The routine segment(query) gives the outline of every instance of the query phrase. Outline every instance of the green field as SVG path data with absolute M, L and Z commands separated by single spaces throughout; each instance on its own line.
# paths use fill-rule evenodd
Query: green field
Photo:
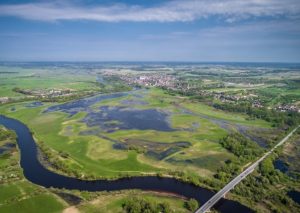
M 90 202 L 87 202 L 77 207 L 81 213 L 87 213 L 105 212 L 109 213 L 118 212 L 122 212 L 122 205 L 128 198 L 137 197 L 142 197 L 147 200 L 153 202 L 167 203 L 170 205 L 172 212 L 181 212 L 179 213 L 189 212 L 184 206 L 184 200 L 175 196 L 166 194 L 161 194 L 153 192 L 130 191 L 123 191 L 121 192 L 108 194 L 104 194 L 100 197 Z
M 52 195 L 42 194 L 44 195 L 39 195 L 29 198 L 18 201 L 14 203 L 6 204 L 0 206 L 0 211 L 3 212 L 11 213 L 22 212 L 46 212 L 48 213 L 61 212 L 65 205 L 62 205 L 64 204 L 58 202 L 56 198 Z
M 147 102 L 147 105 L 135 106 L 139 109 L 155 109 L 166 111 L 170 114 L 169 118 L 170 126 L 177 131 L 168 132 L 149 130 L 119 130 L 114 132 L 108 133 L 97 128 L 86 126 L 81 120 L 85 117 L 86 113 L 78 113 L 76 116 L 70 117 L 65 113 L 60 112 L 46 113 L 42 111 L 53 104 L 45 104 L 41 107 L 31 108 L 26 107 L 24 103 L 10 104 L 0 107 L 0 113 L 21 120 L 30 127 L 38 144 L 42 142 L 43 146 L 55 156 L 53 160 L 61 162 L 64 168 L 72 173 L 76 171 L 80 177 L 87 177 L 110 178 L 127 175 L 152 174 L 158 172 L 168 173 L 170 171 L 181 171 L 190 172 L 205 176 L 214 174 L 223 161 L 236 158 L 233 155 L 224 149 L 217 143 L 219 139 L 226 135 L 226 131 L 209 119 L 211 118 L 258 128 L 263 127 L 270 127 L 270 124 L 261 120 L 246 120 L 246 117 L 241 114 L 231 114 L 216 110 L 206 105 L 193 102 L 187 99 L 167 95 L 163 91 L 156 89 L 152 89 L 143 94 L 141 101 Z M 173 143 L 179 141 L 185 141 L 191 144 L 189 147 L 181 148 L 164 157 L 160 160 L 154 159 L 143 153 L 138 153 L 135 151 L 117 150 L 113 148 L 113 143 L 106 138 L 124 143 L 125 140 L 138 141 L 134 145 L 138 147 L 143 148 L 139 141 L 148 140 L 151 146 L 158 147 L 158 143 Z M 120 98 L 108 100 L 95 104 L 94 108 L 102 106 L 123 106 L 122 102 L 125 98 Z M 80 132 L 84 131 L 93 129 L 99 132 L 103 136 L 102 138 L 96 135 L 80 135 Z M 63 158 L 58 155 L 60 151 L 68 154 L 68 158 Z M 189 110 L 196 115 L 182 113 L 182 110 Z M 189 160 L 193 160 L 192 165 L 185 162 Z M 160 153 L 164 151 L 156 149 Z M 15 110 L 11 111 L 12 106 Z M 193 126 L 196 122 L 197 126 Z
M 38 69 L 34 68 L 10 67 L 0 66 L 0 98 L 1 97 L 19 98 L 24 97 L 24 95 L 13 91 L 13 88 L 18 87 L 22 89 L 71 89 L 79 91 L 97 90 L 98 89 L 92 76 L 76 73 L 76 79 L 74 82 L 74 73 L 72 74 L 69 70 L 63 69 L 48 69 L 46 70 L 42 68 Z M 7 73 L 3 74 L 2 72 L 11 72 L 11 74 Z
M 239 133 L 254 143 L 256 137 L 265 140 L 267 145 L 273 145 L 289 127 L 284 122 L 282 126 L 274 126 L 274 120 L 269 120 L 243 113 L 216 109 L 212 103 L 221 101 L 208 97 L 204 98 L 197 94 L 184 94 L 156 87 L 134 89 L 114 76 L 108 76 L 109 82 L 99 84 L 96 80 L 101 72 L 96 69 L 87 74 L 80 68 L 42 68 L 7 67 L 1 66 L 0 71 L 0 97 L 10 97 L 11 101 L 0 105 L 0 114 L 20 120 L 27 125 L 32 132 L 35 140 L 41 151 L 42 162 L 48 169 L 58 173 L 86 180 L 97 179 L 114 179 L 122 177 L 148 175 L 170 176 L 215 190 L 221 187 L 236 173 L 257 156 L 250 158 L 238 156 L 231 150 L 224 148 L 220 141 L 230 133 Z M 16 148 L 8 155 L 0 156 L 0 167 L 13 169 L 0 171 L 5 180 L 0 183 L 0 212 L 31 212 L 60 212 L 71 205 L 53 189 L 48 190 L 25 181 L 18 163 L 19 156 Z M 60 190 L 80 197 L 84 200 L 75 206 L 77 211 L 84 212 L 122 212 L 122 205 L 130 196 L 140 196 L 154 202 L 163 201 L 169 203 L 175 212 L 187 212 L 183 199 L 169 195 L 137 191 L 125 191 L 113 193 L 94 193 Z M 282 79 L 274 79 L 268 84 L 255 84 L 245 87 L 232 77 L 237 72 L 233 71 L 228 74 L 237 84 L 233 87 L 223 87 L 209 88 L 223 82 L 218 75 L 196 80 L 197 75 L 181 74 L 181 76 L 204 87 L 206 92 L 222 92 L 228 95 L 257 93 L 270 106 L 275 105 L 284 100 L 294 103 L 298 97 L 299 88 L 277 88 L 273 81 Z M 37 106 L 30 106 L 35 101 L 42 101 L 39 97 L 14 92 L 15 87 L 34 91 L 39 90 L 71 89 L 83 94 L 127 92 L 124 96 L 97 101 L 83 108 L 70 105 L 76 112 L 68 113 L 68 108 L 45 113 L 48 108 L 67 103 L 64 99 L 46 100 Z M 132 123 L 139 122 L 141 116 L 145 123 L 154 121 L 143 115 L 151 110 L 161 116 L 155 121 L 157 125 L 162 123 L 168 126 L 169 130 L 150 128 L 140 129 Z M 229 197 L 253 208 L 254 204 L 245 201 L 244 197 L 235 192 Z M 249 81 L 254 82 L 262 80 L 253 76 Z M 94 96 L 81 102 L 87 104 Z M 113 113 L 123 112 L 118 117 L 114 117 Z M 128 73 L 136 75 L 140 72 L 133 71 Z M 0 147 L 8 141 L 0 141 Z M 135 128 L 125 126 L 132 124 Z M 221 175 L 227 172 L 227 177 Z M 115 118 L 107 120 L 111 116 Z
M 57 212 L 61 212 L 67 205 L 67 203 L 58 197 L 42 187 L 34 185 L 26 180 L 23 176 L 22 171 L 19 165 L 19 155 L 18 150 L 14 149 L 10 149 L 5 153 L 0 154 L 0 212 L 15 213 L 48 212 L 48 213 Z M 1 133 L 2 132 L 7 130 L 0 128 Z

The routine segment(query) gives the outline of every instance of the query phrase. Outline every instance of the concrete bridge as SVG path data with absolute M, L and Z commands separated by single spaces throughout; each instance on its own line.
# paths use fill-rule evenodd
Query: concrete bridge
M 223 197 L 239 183 L 250 174 L 254 171 L 254 170 L 259 164 L 261 162 L 268 156 L 278 147 L 280 146 L 288 140 L 296 131 L 300 126 L 300 125 L 297 127 L 292 131 L 276 145 L 269 151 L 267 152 L 259 159 L 251 165 L 245 170 L 240 174 L 232 180 L 222 189 L 211 198 L 203 205 L 195 212 L 197 213 L 203 213 L 207 212 Z

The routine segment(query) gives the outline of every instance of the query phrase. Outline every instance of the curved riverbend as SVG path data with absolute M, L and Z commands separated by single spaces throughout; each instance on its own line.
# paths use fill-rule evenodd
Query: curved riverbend
M 21 159 L 20 164 L 23 169 L 24 175 L 31 182 L 44 187 L 48 187 L 94 191 L 109 191 L 129 189 L 136 189 L 168 192 L 173 193 L 190 198 L 194 198 L 203 204 L 214 194 L 212 191 L 186 183 L 180 181 L 173 178 L 169 178 L 152 176 L 140 177 L 124 178 L 116 180 L 104 180 L 86 181 L 61 175 L 48 170 L 42 166 L 37 157 L 37 148 L 31 133 L 26 125 L 17 120 L 0 115 L 0 124 L 7 128 L 15 131 L 17 135 L 17 141 L 21 155 Z M 215 206 L 220 212 L 225 213 L 241 212 L 245 213 L 253 211 L 237 202 L 223 199 Z

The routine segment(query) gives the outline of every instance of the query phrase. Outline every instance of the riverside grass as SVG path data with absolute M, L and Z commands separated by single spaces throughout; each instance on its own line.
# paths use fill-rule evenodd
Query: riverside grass
M 138 175 L 158 173 L 174 170 L 198 173 L 202 170 L 210 170 L 209 174 L 214 174 L 223 161 L 236 157 L 224 149 L 218 144 L 218 140 L 226 135 L 226 131 L 219 126 L 212 122 L 209 118 L 219 119 L 234 123 L 257 127 L 270 127 L 270 124 L 261 120 L 247 120 L 244 115 L 233 113 L 225 113 L 202 104 L 191 101 L 185 98 L 180 98 L 168 95 L 161 90 L 155 88 L 143 93 L 141 100 L 149 104 L 143 105 L 129 106 L 135 108 L 167 110 L 170 114 L 168 119 L 171 127 L 177 131 L 168 132 L 149 130 L 119 130 L 109 133 L 99 130 L 101 134 L 113 140 L 122 141 L 130 139 L 137 141 L 147 139 L 154 143 L 171 143 L 181 141 L 188 141 L 192 146 L 186 147 L 159 161 L 151 158 L 143 153 L 139 153 L 134 150 L 129 151 L 123 150 L 117 150 L 113 148 L 113 143 L 96 135 L 82 135 L 79 133 L 92 128 L 80 121 L 85 117 L 86 112 L 80 112 L 71 117 L 67 114 L 62 112 L 43 113 L 44 109 L 56 103 L 46 103 L 42 106 L 31 108 L 26 107 L 26 103 L 7 104 L 0 107 L 0 113 L 20 120 L 30 127 L 38 144 L 42 142 L 54 155 L 58 153 L 63 152 L 68 154 L 68 158 L 58 157 L 70 171 L 76 170 L 83 178 L 90 176 L 101 178 L 113 178 L 130 175 Z M 102 101 L 91 107 L 96 108 L 102 105 L 123 106 L 122 102 L 125 97 Z M 177 109 L 175 104 L 196 114 L 208 116 L 204 117 L 186 114 Z M 190 160 L 196 162 L 192 165 L 187 165 Z M 200 163 L 201 159 L 206 163 Z M 14 112 L 10 109 L 14 107 Z M 172 165 L 177 162 L 176 166 Z

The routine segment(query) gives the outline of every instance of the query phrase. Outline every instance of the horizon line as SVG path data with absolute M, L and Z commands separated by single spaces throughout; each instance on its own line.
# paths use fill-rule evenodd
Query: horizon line
M 300 61 L 297 62 L 293 61 L 287 62 L 289 61 L 184 61 L 186 60 L 179 61 L 173 60 L 175 61 L 169 60 L 161 60 L 163 61 L 155 60 L 81 60 L 83 61 L 77 60 L 5 60 L 0 60 L 0 63 L 248 63 L 252 64 L 256 63 L 259 64 L 259 63 L 263 64 L 300 64 Z

